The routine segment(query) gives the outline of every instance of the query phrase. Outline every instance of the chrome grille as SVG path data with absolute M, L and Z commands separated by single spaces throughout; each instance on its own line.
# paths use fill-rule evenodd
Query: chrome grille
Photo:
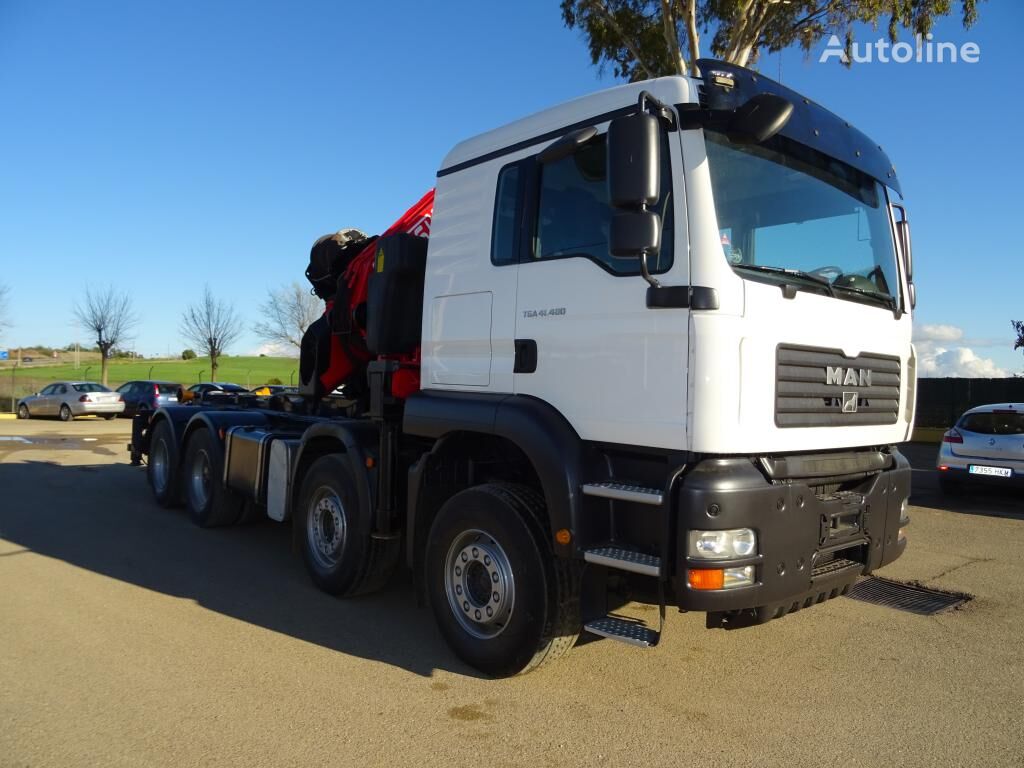
M 778 427 L 858 426 L 895 424 L 898 420 L 901 376 L 899 357 L 866 352 L 854 358 L 846 358 L 840 350 L 786 345 L 779 345 L 777 349 L 776 400 L 775 422 Z M 840 383 L 836 383 L 837 370 Z

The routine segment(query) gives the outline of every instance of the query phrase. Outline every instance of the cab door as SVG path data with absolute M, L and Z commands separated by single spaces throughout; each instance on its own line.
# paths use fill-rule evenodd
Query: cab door
M 685 445 L 686 379 L 689 311 L 685 308 L 649 309 L 646 303 L 648 283 L 640 276 L 639 259 L 612 257 L 608 245 L 612 210 L 608 200 L 605 129 L 570 155 L 547 163 L 536 162 L 524 197 L 523 240 L 518 271 L 515 334 L 517 350 L 514 392 L 540 398 L 560 410 L 584 440 L 679 449 Z M 665 133 L 662 138 L 661 196 L 656 207 L 663 224 L 661 252 L 648 260 L 649 270 L 667 285 L 688 284 L 685 218 L 681 183 L 673 184 L 672 167 L 681 168 L 677 133 Z

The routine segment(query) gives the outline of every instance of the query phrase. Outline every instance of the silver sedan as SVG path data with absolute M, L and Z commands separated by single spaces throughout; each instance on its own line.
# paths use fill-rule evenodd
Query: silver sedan
M 75 381 L 63 381 L 52 383 L 36 394 L 23 398 L 18 402 L 17 411 L 18 417 L 24 419 L 40 416 L 55 416 L 66 422 L 80 415 L 98 415 L 111 420 L 124 411 L 125 404 L 119 394 L 98 383 Z
M 964 413 L 953 427 L 945 433 L 936 461 L 941 486 L 945 492 L 954 492 L 969 484 L 983 484 L 995 487 L 1024 487 L 1024 403 L 981 405 Z

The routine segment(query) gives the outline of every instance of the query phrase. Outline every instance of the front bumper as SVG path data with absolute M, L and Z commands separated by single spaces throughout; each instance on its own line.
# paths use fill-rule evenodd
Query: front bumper
M 798 472 L 813 466 L 817 470 L 812 477 L 789 477 L 785 460 L 759 465 L 749 458 L 706 459 L 688 474 L 679 494 L 674 591 L 680 608 L 722 615 L 744 614 L 748 620 L 764 621 L 841 594 L 860 577 L 898 558 L 907 546 L 899 530 L 910 522 L 905 515 L 911 476 L 909 464 L 896 449 L 838 456 L 820 456 L 789 463 Z M 715 530 L 751 527 L 757 533 L 758 549 L 751 557 L 712 561 L 687 558 L 688 530 Z M 687 573 L 690 568 L 736 567 L 754 565 L 754 585 L 701 591 L 688 586 Z M 828 476 L 825 472 L 851 469 L 860 460 L 864 471 Z M 868 471 L 871 461 L 880 468 Z

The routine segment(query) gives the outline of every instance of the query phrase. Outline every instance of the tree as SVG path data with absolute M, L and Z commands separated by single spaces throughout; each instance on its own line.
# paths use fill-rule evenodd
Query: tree
M 197 356 L 195 351 L 187 348 L 182 351 L 181 355 L 181 359 L 185 361 L 194 360 Z
M 853 47 L 855 23 L 867 23 L 877 26 L 886 19 L 888 39 L 895 43 L 901 28 L 923 36 L 931 31 L 936 18 L 951 14 L 955 0 L 561 0 L 563 21 L 569 29 L 580 27 L 588 43 L 592 63 L 600 67 L 611 64 L 615 77 L 636 81 L 664 75 L 699 74 L 695 63 L 701 54 L 701 37 L 714 30 L 709 46 L 712 56 L 744 67 L 756 64 L 761 51 L 775 52 L 795 44 L 807 52 L 826 35 L 837 35 L 843 42 L 848 57 Z M 960 0 L 963 26 L 968 29 L 977 19 L 977 0 Z
M 232 306 L 220 300 L 215 299 L 207 284 L 199 301 L 187 307 L 181 320 L 180 333 L 204 355 L 209 357 L 211 366 L 211 381 L 215 381 L 220 357 L 228 347 L 236 341 L 241 334 L 241 322 Z
M 260 313 L 264 320 L 256 324 L 254 328 L 255 333 L 264 340 L 278 345 L 294 347 L 297 352 L 300 348 L 302 337 L 306 330 L 324 311 L 322 302 L 299 284 L 293 282 L 292 284 L 268 290 L 267 300 L 260 305 Z
M 97 291 L 87 288 L 83 301 L 75 306 L 74 314 L 79 324 L 87 331 L 95 336 L 97 349 L 101 356 L 101 381 L 105 386 L 108 382 L 108 363 L 113 351 L 118 345 L 127 340 L 127 336 L 140 320 L 134 311 L 130 295 L 116 291 L 111 285 L 106 290 Z
M 1014 346 L 1014 350 L 1020 349 L 1024 348 L 1024 321 L 1018 321 L 1010 320 L 1016 334 L 1016 338 Z

